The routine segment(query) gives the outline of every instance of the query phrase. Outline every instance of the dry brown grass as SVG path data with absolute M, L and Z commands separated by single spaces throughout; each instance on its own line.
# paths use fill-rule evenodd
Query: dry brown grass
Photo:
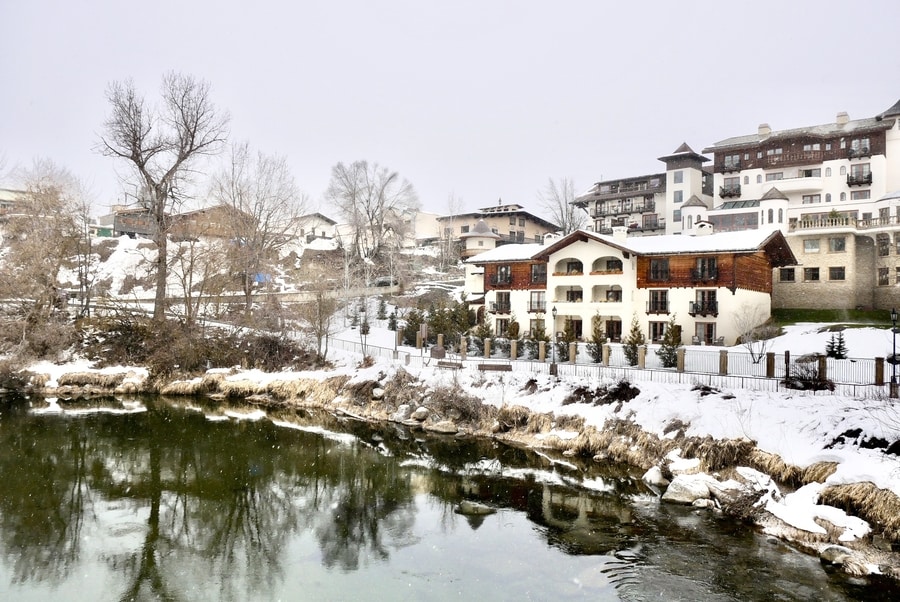
M 802 471 L 799 467 L 785 463 L 780 456 L 756 448 L 750 455 L 748 461 L 748 465 L 753 468 L 771 476 L 776 482 L 786 484 L 795 487 L 802 486 Z
M 481 400 L 467 393 L 460 388 L 441 385 L 431 390 L 425 402 L 426 406 L 441 416 L 456 421 L 466 422 L 479 425 L 483 425 L 489 420 L 493 419 L 496 414 L 481 402 Z
M 384 401 L 395 408 L 403 404 L 416 405 L 420 403 L 425 393 L 425 387 L 418 379 L 410 374 L 405 370 L 400 367 L 395 373 L 384 385 Z
M 91 386 L 107 389 L 113 389 L 117 386 L 122 383 L 126 375 L 125 373 L 108 374 L 104 374 L 93 372 L 74 372 L 60 375 L 58 382 L 59 387 L 66 386 L 80 387 Z
M 44 388 L 50 380 L 50 375 L 43 373 L 28 373 L 27 381 L 33 386 L 37 388 Z
M 223 380 L 219 385 L 219 392 L 226 398 L 245 398 L 251 396 L 265 393 L 265 386 L 248 380 Z
M 821 503 L 841 508 L 847 512 L 870 522 L 875 530 L 880 529 L 884 537 L 891 541 L 900 542 L 900 498 L 890 490 L 882 489 L 870 482 L 857 483 L 831 486 L 824 488 L 820 494 Z
M 836 471 L 838 463 L 834 462 L 817 462 L 801 470 L 801 479 L 803 484 L 814 483 L 824 483 L 826 479 Z
M 552 413 L 541 413 L 539 414 L 533 414 L 528 418 L 526 426 L 526 432 L 530 434 L 546 433 L 552 429 L 554 422 L 554 417 Z
M 681 443 L 683 457 L 696 458 L 701 461 L 701 470 L 709 472 L 739 465 L 746 465 L 755 447 L 755 442 L 746 439 L 716 440 L 708 436 L 704 438 L 685 438 Z
M 199 380 L 193 380 L 189 381 L 177 381 L 164 385 L 160 390 L 160 395 L 179 396 L 194 396 L 199 395 L 205 392 L 202 386 L 202 382 Z
M 323 380 L 311 379 L 294 379 L 282 381 L 273 381 L 267 388 L 267 393 L 277 400 L 301 402 L 324 405 L 333 401 L 339 394 L 342 388 L 350 378 L 342 376 Z
M 529 409 L 520 405 L 504 405 L 498 409 L 497 419 L 501 426 L 501 431 L 505 432 L 511 429 L 516 429 L 524 427 L 528 423 L 531 413 Z

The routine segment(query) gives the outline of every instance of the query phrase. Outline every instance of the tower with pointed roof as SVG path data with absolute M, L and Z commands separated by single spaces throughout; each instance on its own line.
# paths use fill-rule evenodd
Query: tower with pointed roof
M 658 158 L 666 164 L 666 216 L 667 224 L 666 233 L 681 233 L 689 226 L 683 212 L 685 205 L 689 200 L 694 200 L 688 210 L 692 215 L 701 205 L 707 208 L 711 208 L 711 176 L 703 170 L 703 164 L 710 160 L 696 152 L 684 141 L 673 153 Z

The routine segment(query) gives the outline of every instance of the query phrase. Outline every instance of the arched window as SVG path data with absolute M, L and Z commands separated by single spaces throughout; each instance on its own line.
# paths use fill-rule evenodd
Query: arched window
M 770 208 L 768 211 L 768 223 L 774 223 L 774 210 Z
M 827 203 L 831 202 L 831 193 L 826 193 L 825 198 L 825 202 Z
M 744 178 L 744 182 L 742 182 L 746 185 L 749 184 L 749 176 L 745 175 Z
M 831 167 L 827 167 L 825 171 L 825 175 L 826 177 L 830 177 L 832 175 L 832 171 Z
M 842 202 L 846 200 L 846 192 L 841 192 L 840 195 L 840 201 Z
M 690 216 L 690 214 L 687 218 L 687 229 L 691 229 L 693 224 L 693 216 Z
M 842 176 L 846 175 L 846 166 L 841 166 L 840 169 L 840 175 Z
M 760 174 L 759 173 L 756 177 L 756 183 L 758 184 L 762 183 L 762 175 Z
M 783 209 L 779 209 L 778 214 L 778 223 L 783 223 Z

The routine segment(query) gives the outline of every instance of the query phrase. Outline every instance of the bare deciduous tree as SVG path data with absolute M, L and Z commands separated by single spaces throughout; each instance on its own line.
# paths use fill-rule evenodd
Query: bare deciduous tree
M 545 188 L 538 192 L 538 199 L 541 205 L 548 213 L 552 221 L 557 224 L 564 235 L 584 227 L 587 223 L 587 215 L 584 210 L 572 204 L 575 198 L 574 183 L 570 178 L 561 178 L 557 181 L 550 177 Z
M 251 152 L 248 144 L 244 143 L 232 148 L 227 166 L 214 178 L 212 195 L 231 209 L 231 217 L 227 227 L 232 245 L 228 255 L 233 270 L 241 276 L 246 312 L 251 309 L 253 287 L 257 275 L 266 271 L 278 258 L 279 251 L 290 242 L 297 219 L 305 213 L 308 204 L 307 199 L 297 186 L 284 158 Z
M 746 348 L 754 364 L 759 363 L 765 356 L 774 339 L 779 333 L 779 328 L 768 321 L 768 317 L 762 307 L 758 305 L 743 304 L 733 316 L 734 325 L 739 333 L 738 342 Z
M 104 125 L 99 146 L 100 153 L 129 162 L 145 193 L 143 200 L 154 227 L 154 239 L 159 251 L 156 262 L 156 286 L 153 319 L 164 320 L 166 303 L 168 213 L 178 201 L 176 193 L 177 183 L 186 178 L 193 163 L 197 158 L 218 152 L 227 135 L 228 115 L 216 109 L 212 102 L 208 83 L 183 74 L 169 73 L 162 78 L 162 107 L 149 106 L 130 80 L 111 83 L 106 93 L 111 112 Z
M 171 271 L 177 281 L 182 294 L 182 319 L 186 328 L 192 328 L 201 314 L 205 303 L 209 304 L 212 283 L 220 265 L 222 254 L 221 245 L 216 242 L 202 241 L 195 238 L 191 238 L 176 243 L 170 258 Z
M 71 173 L 47 160 L 36 160 L 31 168 L 19 172 L 23 192 L 14 215 L 10 216 L 4 230 L 4 243 L 8 247 L 0 262 L 0 297 L 19 299 L 20 314 L 24 319 L 21 324 L 24 338 L 30 328 L 47 322 L 53 313 L 65 304 L 65 296 L 58 288 L 60 272 L 77 252 L 84 234 L 78 220 L 79 208 L 83 200 L 83 187 Z
M 405 215 L 418 208 L 418 198 L 412 185 L 395 171 L 363 160 L 349 164 L 339 163 L 332 168 L 332 177 L 325 196 L 338 208 L 353 230 L 351 244 L 354 253 L 361 257 L 370 259 L 378 257 L 389 236 L 399 244 L 405 234 Z

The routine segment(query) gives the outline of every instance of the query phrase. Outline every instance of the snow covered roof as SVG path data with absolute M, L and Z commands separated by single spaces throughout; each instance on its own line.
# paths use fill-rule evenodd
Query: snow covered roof
M 781 231 L 755 230 L 715 233 L 702 236 L 677 235 L 643 236 L 620 239 L 583 230 L 578 230 L 542 250 L 538 254 L 540 259 L 548 259 L 549 255 L 577 241 L 594 240 L 618 249 L 638 255 L 708 254 L 721 253 L 754 252 L 774 243 L 772 250 L 780 254 L 779 265 L 794 265 L 796 261 Z
M 825 138 L 842 134 L 863 133 L 867 131 L 874 131 L 892 128 L 893 121 L 884 121 L 879 118 L 873 117 L 849 121 L 845 123 L 833 123 L 776 131 L 765 134 L 758 133 L 728 138 L 715 143 L 702 151 L 707 153 L 720 151 L 725 148 L 748 145 L 754 145 L 764 142 L 775 142 L 801 136 L 815 136 Z
M 534 243 L 528 243 L 526 244 L 509 244 L 500 246 L 469 258 L 466 262 L 478 264 L 502 261 L 526 261 L 532 259 L 534 255 L 545 248 L 542 244 Z

